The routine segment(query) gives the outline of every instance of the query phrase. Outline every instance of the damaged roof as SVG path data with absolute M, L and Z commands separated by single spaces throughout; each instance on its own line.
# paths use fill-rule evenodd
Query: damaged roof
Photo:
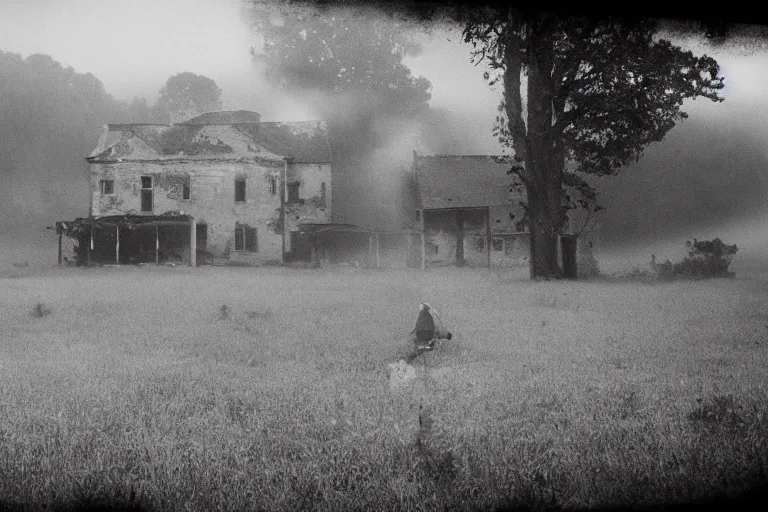
M 510 191 L 512 180 L 507 173 L 511 164 L 501 162 L 499 157 L 486 155 L 476 156 L 448 155 L 435 155 L 431 156 L 415 155 L 414 171 L 419 200 L 423 209 L 441 209 L 482 207 L 515 204 L 519 194 Z
M 204 160 L 246 160 L 250 158 L 289 158 L 298 163 L 331 163 L 331 152 L 327 134 L 327 124 L 322 121 L 298 122 L 259 122 L 259 113 L 244 111 L 207 113 L 183 123 L 171 125 L 145 124 L 113 124 L 105 126 L 97 147 L 86 159 L 95 162 L 105 162 L 189 159 Z

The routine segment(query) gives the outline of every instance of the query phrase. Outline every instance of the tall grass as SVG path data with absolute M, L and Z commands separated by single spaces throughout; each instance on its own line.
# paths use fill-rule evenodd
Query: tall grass
M 425 272 L 309 271 L 204 268 L 200 269 L 73 269 L 3 282 L 0 301 L 6 313 L 0 323 L 0 501 L 40 509 L 99 503 L 162 510 L 488 510 L 504 506 L 583 508 L 685 502 L 735 494 L 766 483 L 768 463 L 768 370 L 764 366 L 768 318 L 762 309 L 768 290 L 764 283 L 739 280 L 642 286 L 609 282 L 534 283 L 473 270 Z M 386 366 L 404 355 L 418 304 L 425 300 L 439 307 L 455 338 L 416 358 L 417 379 L 393 391 L 387 382 Z M 39 301 L 57 314 L 31 319 L 28 304 Z

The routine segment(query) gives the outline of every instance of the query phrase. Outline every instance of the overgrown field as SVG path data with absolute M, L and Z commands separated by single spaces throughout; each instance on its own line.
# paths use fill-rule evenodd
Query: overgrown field
M 157 510 L 396 510 L 489 509 L 513 505 L 572 507 L 639 505 L 690 501 L 743 491 L 768 482 L 768 281 L 740 279 L 644 284 L 604 281 L 531 283 L 523 277 L 469 269 L 396 272 L 344 269 L 148 268 L 80 268 L 7 272 L 0 279 L 0 502 L 40 508 L 95 504 L 131 504 Z M 386 366 L 405 355 L 419 302 L 436 306 L 454 337 L 415 361 L 418 377 L 407 386 L 390 389 Z

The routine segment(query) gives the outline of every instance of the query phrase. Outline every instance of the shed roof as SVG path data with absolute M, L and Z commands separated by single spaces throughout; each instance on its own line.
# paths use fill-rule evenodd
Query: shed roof
M 186 121 L 181 124 L 192 125 L 227 125 L 238 124 L 259 123 L 261 116 L 259 113 L 245 110 L 240 110 L 236 111 L 222 111 L 206 113 Z
M 487 155 L 435 155 L 429 156 L 415 155 L 414 170 L 420 205 L 424 209 L 472 208 L 505 205 L 516 205 L 519 195 L 515 192 L 510 192 L 511 179 L 507 172 L 511 166 L 501 161 L 500 157 Z

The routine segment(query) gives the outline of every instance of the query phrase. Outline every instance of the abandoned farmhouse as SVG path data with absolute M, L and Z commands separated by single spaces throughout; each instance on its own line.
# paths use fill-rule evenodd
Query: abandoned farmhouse
M 244 111 L 211 112 L 175 125 L 115 124 L 105 126 L 95 149 L 89 155 L 91 199 L 89 216 L 55 224 L 59 239 L 59 263 L 63 260 L 62 235 L 75 239 L 75 259 L 82 264 L 166 263 L 263 265 L 289 262 L 344 263 L 391 267 L 452 265 L 489 266 L 526 263 L 528 255 L 528 236 L 517 194 L 509 190 L 508 166 L 489 156 L 424 156 L 414 152 L 411 170 L 395 174 L 399 181 L 389 213 L 390 222 L 372 224 L 362 214 L 377 198 L 345 197 L 345 175 L 334 171 L 327 124 L 323 122 L 261 122 L 259 113 Z M 334 212 L 334 205 L 347 201 L 355 208 L 344 208 L 344 215 Z

